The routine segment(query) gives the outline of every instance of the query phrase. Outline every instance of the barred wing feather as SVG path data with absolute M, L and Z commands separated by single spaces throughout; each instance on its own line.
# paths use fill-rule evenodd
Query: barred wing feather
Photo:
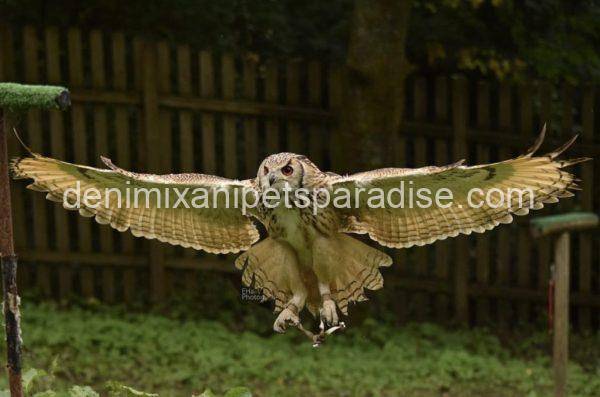
M 557 202 L 560 198 L 573 196 L 572 190 L 577 189 L 575 177 L 562 168 L 590 159 L 557 160 L 558 156 L 574 142 L 576 136 L 560 148 L 543 156 L 533 156 L 545 137 L 543 131 L 534 145 L 527 153 L 516 158 L 496 163 L 473 166 L 463 166 L 463 161 L 443 167 L 427 167 L 415 169 L 388 168 L 365 172 L 343 177 L 331 177 L 330 187 L 333 191 L 341 187 L 349 189 L 352 195 L 352 204 L 357 199 L 358 189 L 381 188 L 386 194 L 403 183 L 405 201 L 402 208 L 369 208 L 367 200 L 369 196 L 364 194 L 358 197 L 358 206 L 340 210 L 345 221 L 343 232 L 366 233 L 374 240 L 385 246 L 397 248 L 406 248 L 415 245 L 421 246 L 461 234 L 481 233 L 503 223 L 511 223 L 514 215 L 525 215 L 532 209 L 540 209 L 547 203 Z M 411 207 L 408 201 L 408 189 L 413 188 L 413 193 L 420 188 L 428 188 L 434 205 L 427 208 L 416 206 L 416 198 Z M 441 197 L 447 197 L 447 192 L 440 189 L 450 189 L 453 200 L 439 202 L 448 208 L 436 205 L 435 198 L 439 191 Z M 474 206 L 469 205 L 468 196 L 471 191 L 471 201 Z M 421 200 L 422 205 L 428 203 Z
M 32 156 L 14 160 L 11 164 L 11 170 L 15 179 L 32 179 L 33 183 L 27 187 L 37 191 L 48 192 L 46 197 L 50 200 L 62 203 L 68 209 L 74 209 L 79 194 L 79 212 L 84 216 L 94 217 L 98 223 L 107 224 L 121 232 L 130 229 L 133 235 L 214 253 L 232 253 L 247 249 L 259 239 L 259 234 L 249 217 L 245 216 L 240 208 L 233 208 L 232 201 L 227 209 L 226 201 L 244 189 L 253 189 L 252 180 L 238 181 L 210 175 L 196 174 L 181 174 L 159 175 L 134 173 L 117 167 L 109 159 L 101 158 L 110 169 L 102 169 L 68 163 L 32 153 Z M 198 188 L 203 188 L 207 193 L 199 198 L 192 193 Z M 192 206 L 194 197 L 198 199 L 199 209 Z M 183 204 L 174 188 L 179 191 L 187 205 Z M 217 189 L 222 190 L 218 195 L 211 194 Z M 81 200 L 87 192 L 89 200 Z M 129 201 L 126 199 L 129 187 Z

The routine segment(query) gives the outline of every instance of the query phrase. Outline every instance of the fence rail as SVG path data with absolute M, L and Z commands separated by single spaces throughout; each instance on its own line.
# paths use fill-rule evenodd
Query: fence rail
M 181 172 L 197 170 L 232 177 L 252 177 L 262 157 L 283 150 L 305 153 L 324 169 L 343 170 L 350 162 L 335 146 L 341 101 L 340 71 L 334 66 L 311 61 L 258 61 L 250 57 L 196 50 L 186 46 L 91 30 L 2 26 L 0 30 L 0 80 L 63 84 L 72 88 L 73 108 L 67 113 L 31 111 L 21 120 L 22 132 L 33 149 L 69 161 L 99 165 L 99 155 L 107 155 L 122 167 L 152 172 Z M 557 147 L 576 131 L 582 136 L 568 155 L 599 156 L 600 136 L 593 112 L 599 108 L 598 90 L 592 85 L 573 86 L 566 84 L 558 87 L 538 81 L 519 85 L 492 81 L 470 81 L 462 77 L 411 77 L 407 82 L 406 117 L 394 150 L 402 166 L 440 165 L 466 157 L 470 163 L 497 161 L 525 151 L 544 122 L 549 122 L 549 137 L 543 148 Z M 179 290 L 192 291 L 200 285 L 199 270 L 234 271 L 231 256 L 215 256 L 135 238 L 98 225 L 24 191 L 22 184 L 14 184 L 15 239 L 24 264 L 19 281 L 24 288 L 36 287 L 46 295 L 64 299 L 74 293 L 113 302 L 149 297 L 157 301 Z M 386 272 L 386 292 L 394 297 L 393 305 L 400 319 L 454 321 L 505 326 L 542 317 L 550 272 L 550 240 L 534 241 L 528 235 L 526 217 L 484 235 L 460 237 L 425 247 L 391 251 L 398 265 Z M 572 324 L 583 330 L 600 328 L 600 237 L 598 231 L 576 234 L 573 246 Z M 584 188 L 575 198 L 543 212 L 567 211 L 575 208 L 593 211 L 600 208 L 599 164 L 597 160 L 576 167 Z M 10 142 L 11 155 L 21 154 L 17 142 Z

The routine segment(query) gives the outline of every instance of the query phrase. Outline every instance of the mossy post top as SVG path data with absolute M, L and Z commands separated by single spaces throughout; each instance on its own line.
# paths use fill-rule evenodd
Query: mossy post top
M 63 110 L 70 106 L 71 103 L 69 90 L 64 87 L 40 85 L 27 85 L 15 83 L 0 83 L 0 108 L 12 111 L 17 111 L 26 110 L 31 108 L 52 109 L 59 109 Z
M 597 214 L 588 212 L 573 212 L 569 213 L 532 218 L 530 223 L 532 235 L 535 237 L 540 237 L 552 234 L 566 231 L 581 230 L 597 227 L 599 223 L 599 218 Z

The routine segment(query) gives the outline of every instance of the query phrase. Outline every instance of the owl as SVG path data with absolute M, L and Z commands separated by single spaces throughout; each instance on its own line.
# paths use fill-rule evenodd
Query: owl
M 274 301 L 276 317 L 273 327 L 276 332 L 284 332 L 289 325 L 300 325 L 300 314 L 304 308 L 331 327 L 339 323 L 341 314 L 347 315 L 349 304 L 366 300 L 365 290 L 377 290 L 383 287 L 383 278 L 379 268 L 390 266 L 393 260 L 385 253 L 350 235 L 363 233 L 383 247 L 402 248 L 425 245 L 461 234 L 482 233 L 499 225 L 512 222 L 513 217 L 573 195 L 572 190 L 577 189 L 575 177 L 562 169 L 588 159 L 559 160 L 558 156 L 573 143 L 575 137 L 558 149 L 545 155 L 534 155 L 545 137 L 543 131 L 532 148 L 519 157 L 491 164 L 467 166 L 461 161 L 450 165 L 418 168 L 387 168 L 347 175 L 322 171 L 305 156 L 292 153 L 272 154 L 261 162 L 255 179 L 235 180 L 197 173 L 158 175 L 137 173 L 121 169 L 104 157 L 105 169 L 73 164 L 35 154 L 11 161 L 11 170 L 16 179 L 32 179 L 29 189 L 46 192 L 46 197 L 121 232 L 130 231 L 133 235 L 216 254 L 241 253 L 234 263 L 242 272 L 242 284 L 261 290 L 265 298 Z M 380 199 L 398 193 L 399 186 L 453 194 L 450 205 L 382 205 L 364 192 L 377 191 Z M 527 189 L 533 194 L 518 202 L 513 197 L 504 201 L 498 192 L 513 188 Z M 291 194 L 295 198 L 290 205 L 275 205 L 264 197 L 270 192 Z M 249 209 L 227 204 L 241 194 L 255 197 L 257 203 Z M 138 198 L 136 205 L 122 205 L 131 188 L 144 188 L 151 192 Z M 264 225 L 267 235 L 261 242 L 257 223 Z M 203 192 L 204 201 L 199 203 L 197 194 Z M 79 200 L 87 194 L 96 200 Z M 334 200 L 324 200 L 329 193 Z M 343 201 L 351 205 L 336 205 Z M 283 202 L 280 196 L 275 204 Z

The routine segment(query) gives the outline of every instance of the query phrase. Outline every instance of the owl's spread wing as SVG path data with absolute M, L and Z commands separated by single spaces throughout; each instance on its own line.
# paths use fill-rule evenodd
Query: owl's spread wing
M 130 172 L 117 167 L 108 159 L 101 158 L 110 169 L 101 169 L 64 162 L 36 154 L 32 156 L 14 160 L 10 165 L 15 179 L 33 179 L 33 183 L 27 187 L 37 191 L 49 192 L 46 197 L 50 200 L 62 203 L 68 209 L 78 209 L 81 215 L 95 218 L 98 223 L 107 224 L 121 232 L 130 229 L 133 235 L 214 253 L 230 253 L 248 249 L 259 238 L 259 234 L 249 217 L 245 216 L 240 208 L 235 208 L 233 204 L 234 195 L 245 189 L 254 189 L 251 180 L 240 181 L 202 174 L 183 174 L 155 175 Z M 197 187 L 207 193 L 198 195 Z M 228 207 L 226 199 L 231 200 Z M 218 189 L 219 194 L 213 194 Z
M 353 204 L 359 189 L 381 188 L 387 194 L 391 189 L 400 187 L 403 181 L 405 202 L 402 208 L 370 208 L 367 201 L 369 195 L 363 194 L 350 209 L 339 209 L 345 222 L 343 232 L 366 233 L 374 240 L 385 246 L 399 248 L 424 245 L 462 234 L 480 233 L 492 229 L 501 223 L 512 223 L 512 214 L 523 215 L 529 213 L 529 208 L 540 209 L 544 204 L 557 202 L 559 198 L 573 196 L 570 190 L 577 189 L 575 177 L 561 168 L 587 160 L 586 158 L 561 161 L 556 158 L 574 142 L 576 136 L 556 151 L 534 158 L 534 153 L 540 146 L 544 136 L 544 130 L 534 145 L 527 153 L 516 158 L 496 163 L 465 167 L 461 162 L 441 167 L 427 167 L 414 169 L 389 168 L 370 171 L 342 177 L 333 177 L 330 183 L 332 190 L 342 187 L 350 190 Z M 409 187 L 415 192 L 420 188 L 428 188 L 434 204 L 426 208 L 421 208 L 413 203 L 412 207 L 408 205 Z M 448 209 L 437 206 L 434 198 L 437 192 L 443 188 L 451 190 L 453 198 Z M 522 194 L 519 207 L 519 194 L 507 194 L 510 188 L 521 189 L 527 193 L 529 188 L 533 194 Z M 467 193 L 472 190 L 471 202 L 478 206 L 483 200 L 483 205 L 479 208 L 469 205 Z M 504 204 L 500 203 L 500 192 L 504 193 Z M 394 196 L 394 204 L 399 205 L 398 196 Z M 490 200 L 486 201 L 485 196 L 489 192 Z M 448 202 L 440 201 L 445 206 Z

